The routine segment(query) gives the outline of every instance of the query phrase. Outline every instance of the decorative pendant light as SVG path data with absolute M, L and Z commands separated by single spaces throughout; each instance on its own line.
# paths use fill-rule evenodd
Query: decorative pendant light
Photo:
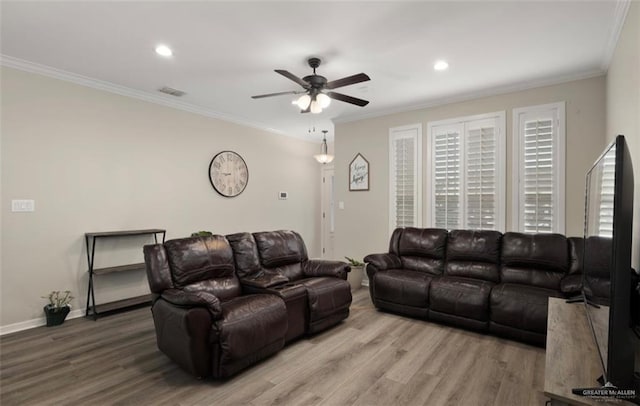
M 326 140 L 326 134 L 329 130 L 322 130 L 323 136 L 323 140 L 321 150 L 321 154 L 314 155 L 314 157 L 319 163 L 326 164 L 332 162 L 334 158 L 334 156 L 328 154 L 328 148 Z

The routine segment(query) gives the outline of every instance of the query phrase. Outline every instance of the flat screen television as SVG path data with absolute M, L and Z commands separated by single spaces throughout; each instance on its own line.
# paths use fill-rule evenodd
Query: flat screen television
M 585 223 L 583 261 L 583 292 L 586 310 L 603 369 L 602 384 L 612 385 L 618 388 L 634 388 L 634 365 L 638 341 L 633 332 L 632 309 L 632 272 L 631 263 L 634 185 L 633 172 L 630 155 L 624 136 L 619 135 L 605 150 L 586 175 Z

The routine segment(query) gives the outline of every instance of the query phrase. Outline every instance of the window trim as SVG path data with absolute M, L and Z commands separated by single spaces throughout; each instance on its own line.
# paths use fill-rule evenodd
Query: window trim
M 522 219 L 520 215 L 521 195 L 521 185 L 522 169 L 520 159 L 520 148 L 524 134 L 520 134 L 521 117 L 525 114 L 554 110 L 556 115 L 556 126 L 558 133 L 553 143 L 554 148 L 558 153 L 553 155 L 558 159 L 553 163 L 557 165 L 558 171 L 554 173 L 554 203 L 557 203 L 558 214 L 553 223 L 552 233 L 565 234 L 566 226 L 566 189 L 565 185 L 566 175 L 566 101 L 515 108 L 512 111 L 512 206 L 511 229 L 520 232 L 524 232 L 521 223 Z
M 395 213 L 392 211 L 395 206 L 395 194 L 394 159 L 394 148 L 393 143 L 395 139 L 399 138 L 401 133 L 414 130 L 416 135 L 410 136 L 416 140 L 416 181 L 415 179 L 416 187 L 416 227 L 422 227 L 423 221 L 423 211 L 422 207 L 423 193 L 423 175 L 422 158 L 423 154 L 422 147 L 422 123 L 407 125 L 389 128 L 389 196 L 388 216 L 389 230 L 389 237 L 395 229 Z
M 466 132 L 468 123 L 473 121 L 488 120 L 495 119 L 497 123 L 496 127 L 498 132 L 496 136 L 497 149 L 496 170 L 497 176 L 500 180 L 496 186 L 496 189 L 502 198 L 497 201 L 498 210 L 496 217 L 496 230 L 501 231 L 506 231 L 507 207 L 507 203 L 506 185 L 507 181 L 506 166 L 506 112 L 504 110 L 493 112 L 428 122 L 427 129 L 428 146 L 426 168 L 426 192 L 431 194 L 425 198 L 429 205 L 427 212 L 427 225 L 433 228 L 435 220 L 435 193 L 430 193 L 434 190 L 433 183 L 433 154 L 435 139 L 433 136 L 433 127 L 445 126 L 462 125 L 462 132 L 461 136 L 466 140 Z M 463 157 L 466 150 L 466 143 L 462 143 L 460 150 Z M 466 203 L 466 191 L 463 187 L 460 195 Z M 465 171 L 467 166 L 466 160 L 461 160 Z M 460 218 L 463 223 L 462 228 L 464 228 L 464 215 Z M 463 211 L 466 215 L 466 204 Z

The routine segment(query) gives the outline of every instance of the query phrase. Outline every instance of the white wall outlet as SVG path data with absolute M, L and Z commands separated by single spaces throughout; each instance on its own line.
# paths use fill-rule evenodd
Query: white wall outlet
M 279 200 L 287 200 L 288 198 L 288 192 L 282 191 L 278 193 L 278 196 Z
M 35 201 L 33 200 L 18 199 L 16 200 L 12 200 L 11 203 L 12 212 L 34 212 L 35 210 Z
M 344 210 L 345 207 L 344 202 L 345 201 L 339 201 L 338 203 L 338 207 L 340 210 Z

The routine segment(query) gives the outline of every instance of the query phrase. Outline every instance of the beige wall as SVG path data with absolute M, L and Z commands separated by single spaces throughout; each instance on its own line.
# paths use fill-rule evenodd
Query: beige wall
M 585 173 L 600 153 L 605 143 L 605 77 L 582 80 L 419 110 L 395 114 L 353 122 L 337 124 L 335 145 L 337 153 L 335 163 L 336 171 L 337 201 L 344 201 L 344 210 L 337 210 L 336 225 L 336 257 L 347 255 L 360 258 L 369 253 L 386 251 L 389 237 L 388 150 L 388 138 L 389 128 L 421 122 L 423 130 L 423 157 L 427 156 L 427 144 L 424 140 L 427 134 L 427 122 L 432 121 L 505 110 L 507 134 L 507 183 L 506 187 L 507 205 L 507 230 L 512 230 L 510 205 L 512 198 L 511 175 L 511 133 L 513 108 L 566 101 L 566 235 L 579 236 L 583 234 L 584 198 Z M 348 192 L 348 163 L 359 151 L 370 161 L 370 192 Z M 427 199 L 423 198 L 423 219 L 428 209 Z M 427 178 L 423 169 L 423 182 Z
M 73 303 L 74 310 L 84 306 L 88 281 L 84 232 L 146 228 L 167 228 L 167 239 L 187 236 L 193 231 L 208 230 L 219 234 L 288 228 L 299 231 L 307 243 L 310 255 L 319 254 L 319 165 L 311 158 L 319 149 L 318 145 L 97 90 L 4 67 L 1 74 L 2 84 L 1 162 L 2 206 L 1 300 L 0 327 L 43 316 L 44 296 L 50 291 L 70 289 L 77 297 Z M 232 199 L 223 198 L 212 189 L 207 176 L 209 163 L 215 153 L 229 149 L 243 155 L 250 169 L 249 182 L 244 194 Z M 102 276 L 97 282 L 99 302 L 145 293 L 148 289 L 144 271 L 129 274 Z M 105 243 L 96 260 L 99 267 L 142 260 L 141 245 L 150 241 L 143 237 Z M 34 213 L 11 213 L 11 199 L 35 199 Z M 278 191 L 289 191 L 289 200 L 277 200 Z
M 632 265 L 635 269 L 640 271 L 640 28 L 640 2 L 632 1 L 607 74 L 607 92 L 606 96 L 607 106 L 607 140 L 611 141 L 618 134 L 624 134 L 631 153 L 632 162 L 634 166 L 634 193 L 634 232 Z

